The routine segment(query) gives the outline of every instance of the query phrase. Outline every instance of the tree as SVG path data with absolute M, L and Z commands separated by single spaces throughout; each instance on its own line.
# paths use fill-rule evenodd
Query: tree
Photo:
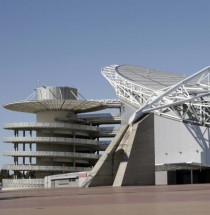
M 2 179 L 6 179 L 10 178 L 9 172 L 10 171 L 1 169 L 0 174 L 0 182 L 2 182 Z

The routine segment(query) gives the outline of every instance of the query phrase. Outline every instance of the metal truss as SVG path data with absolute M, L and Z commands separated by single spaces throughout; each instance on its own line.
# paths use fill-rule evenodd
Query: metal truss
M 119 65 L 113 65 L 105 67 L 101 70 L 103 75 L 114 89 L 117 95 L 122 101 L 131 105 L 138 110 L 130 117 L 129 123 L 135 123 L 140 117 L 146 113 L 152 112 L 159 115 L 182 121 L 206 126 L 210 126 L 210 73 L 210 66 L 207 67 L 188 77 L 174 85 L 159 90 L 153 89 L 146 87 L 140 85 L 127 79 L 116 72 L 116 67 Z

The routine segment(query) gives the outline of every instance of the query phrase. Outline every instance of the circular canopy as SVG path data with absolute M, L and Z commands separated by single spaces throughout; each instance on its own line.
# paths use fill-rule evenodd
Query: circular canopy
M 183 74 L 180 74 L 162 71 L 145 67 L 140 66 L 120 65 L 115 68 L 116 72 L 120 75 L 127 79 L 140 85 L 149 88 L 153 90 L 157 90 L 165 88 L 173 85 L 186 78 L 187 76 Z
M 70 111 L 78 113 L 93 111 L 102 110 L 107 108 L 108 106 L 107 105 L 97 101 L 76 100 L 75 100 L 35 100 L 31 101 L 23 101 L 5 104 L 4 108 L 15 111 L 31 113 L 35 113 L 45 111 L 57 111 L 55 110 L 64 111 Z

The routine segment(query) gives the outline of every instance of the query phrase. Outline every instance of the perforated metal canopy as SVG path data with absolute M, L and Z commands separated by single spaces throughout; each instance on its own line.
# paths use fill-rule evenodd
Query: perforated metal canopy
M 183 74 L 174 73 L 162 71 L 141 66 L 121 65 L 115 68 L 115 69 L 117 73 L 125 78 L 142 86 L 149 87 L 147 88 L 158 90 L 167 87 L 171 86 L 186 78 L 187 76 Z
M 139 66 L 121 65 L 111 65 L 102 68 L 102 74 L 112 86 L 118 96 L 123 102 L 133 106 L 136 110 L 129 119 L 129 124 L 132 124 L 138 121 L 144 114 L 153 112 L 159 115 L 171 118 L 176 120 L 208 126 L 210 125 L 210 117 L 209 113 L 210 103 L 210 65 L 189 76 L 183 74 L 171 73 L 154 69 Z
M 78 100 L 35 100 L 31 101 L 23 101 L 6 104 L 5 103 L 4 108 L 15 111 L 31 113 L 35 113 L 45 111 L 61 110 L 68 111 L 76 112 L 76 113 L 101 110 L 106 109 L 108 105 L 105 104 L 101 102 L 96 101 Z

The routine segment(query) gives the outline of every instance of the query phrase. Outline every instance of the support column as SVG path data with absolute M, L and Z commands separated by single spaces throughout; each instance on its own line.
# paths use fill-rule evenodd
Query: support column
M 23 155 L 23 165 L 25 165 L 25 157 Z M 25 151 L 25 143 L 23 143 L 23 151 Z M 25 137 L 25 130 L 23 130 L 23 137 Z
M 29 160 L 29 165 L 33 164 L 32 163 L 32 157 L 30 155 Z M 32 143 L 29 143 L 29 150 L 32 151 Z M 32 137 L 32 130 L 30 130 L 30 137 Z
M 23 143 L 23 151 L 25 151 L 25 143 Z M 23 157 L 23 165 L 25 165 L 25 157 Z
M 99 150 L 97 150 L 97 155 L 99 155 Z M 99 142 L 99 137 L 97 137 L 97 141 Z
M 15 157 L 15 165 L 18 165 L 18 157 L 19 156 Z M 15 146 L 15 151 L 19 152 L 18 151 L 18 143 L 16 143 Z M 19 130 L 16 130 L 16 137 L 20 136 L 19 135 Z M 17 179 L 17 171 L 15 171 L 15 179 Z
M 76 147 L 77 146 L 73 145 L 73 150 L 74 154 L 76 151 Z M 73 160 L 73 167 L 75 167 L 75 160 Z
M 14 157 L 14 165 L 17 165 L 18 164 L 17 159 L 17 157 Z M 18 130 L 14 130 L 14 136 L 17 137 L 18 137 Z M 14 151 L 17 151 L 17 143 L 14 143 Z M 14 179 L 17 179 L 17 171 L 14 171 Z
M 193 169 L 190 170 L 191 174 L 191 184 L 193 184 Z

